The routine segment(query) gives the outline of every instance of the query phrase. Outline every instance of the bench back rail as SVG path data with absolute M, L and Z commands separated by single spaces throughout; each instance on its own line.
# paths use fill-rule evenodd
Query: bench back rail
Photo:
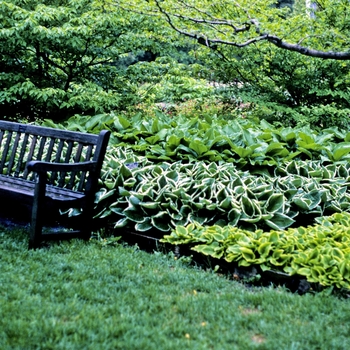
M 34 181 L 34 174 L 29 172 L 26 164 L 30 161 L 35 160 L 53 163 L 76 163 L 90 161 L 92 160 L 97 162 L 96 171 L 100 171 L 102 165 L 104 153 L 101 160 L 101 152 L 105 146 L 103 143 L 104 138 L 99 135 L 89 134 L 22 124 L 0 121 L 0 174 Z M 77 172 L 53 171 L 48 174 L 47 184 L 82 192 L 88 188 L 94 187 L 94 184 L 88 183 L 87 172 L 83 171 Z

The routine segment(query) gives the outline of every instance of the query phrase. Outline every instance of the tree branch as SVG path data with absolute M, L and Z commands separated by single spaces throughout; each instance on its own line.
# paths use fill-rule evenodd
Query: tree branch
M 261 41 L 269 42 L 279 48 L 290 51 L 296 52 L 302 55 L 318 58 L 340 60 L 350 60 L 350 51 L 341 52 L 317 50 L 301 45 L 302 40 L 297 44 L 285 41 L 277 36 L 265 33 L 260 34 L 259 22 L 248 15 L 248 21 L 240 26 L 235 26 L 231 21 L 212 18 L 214 19 L 208 19 L 189 17 L 179 14 L 169 14 L 161 5 L 160 0 L 155 0 L 156 5 L 160 13 L 163 14 L 170 27 L 180 34 L 196 40 L 200 44 L 210 48 L 217 48 L 217 45 L 221 45 L 234 46 L 240 48 L 248 46 Z M 172 17 L 198 24 L 210 25 L 210 27 L 223 26 L 232 27 L 234 35 L 239 33 L 251 31 L 252 27 L 255 28 L 255 32 L 259 35 L 242 42 L 233 41 L 216 38 L 212 38 L 200 33 L 195 33 L 184 30 L 181 29 L 174 24 Z

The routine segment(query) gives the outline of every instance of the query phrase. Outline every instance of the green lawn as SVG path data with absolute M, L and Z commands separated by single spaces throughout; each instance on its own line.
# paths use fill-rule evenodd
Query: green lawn
M 91 349 L 95 350 L 122 349 L 158 350 L 189 349 L 276 349 L 280 350 L 295 349 L 350 349 L 350 308 L 349 300 L 318 294 L 295 295 L 281 288 L 250 288 L 210 272 L 191 267 L 175 259 L 172 254 L 165 255 L 158 252 L 150 254 L 133 247 L 127 247 L 122 245 L 104 246 L 97 241 L 84 242 L 76 241 L 52 244 L 50 248 L 28 251 L 26 231 L 0 228 L 0 349 Z

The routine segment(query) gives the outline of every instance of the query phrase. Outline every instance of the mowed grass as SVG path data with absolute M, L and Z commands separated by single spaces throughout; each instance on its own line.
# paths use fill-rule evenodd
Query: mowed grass
M 173 255 L 157 252 L 150 254 L 133 247 L 121 246 L 103 246 L 97 241 L 84 242 L 80 241 L 65 242 L 33 251 L 27 251 L 27 234 L 24 230 L 0 228 L 0 349 L 104 349 L 143 349 L 171 350 L 176 349 L 309 349 L 350 349 L 350 300 L 320 294 L 299 296 L 281 288 L 250 288 L 221 276 L 189 266 L 181 261 L 175 260 Z

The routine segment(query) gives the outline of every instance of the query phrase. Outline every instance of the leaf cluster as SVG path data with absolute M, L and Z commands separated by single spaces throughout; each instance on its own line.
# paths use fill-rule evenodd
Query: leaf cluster
M 330 217 L 319 220 L 319 224 L 312 226 L 295 228 L 282 231 L 273 230 L 266 232 L 259 230 L 253 232 L 230 226 L 221 227 L 217 226 L 205 227 L 198 224 L 191 224 L 186 227 L 180 225 L 169 235 L 164 236 L 162 242 L 174 244 L 183 244 L 190 245 L 194 251 L 216 258 L 224 259 L 228 262 L 237 262 L 239 266 L 259 265 L 262 270 L 275 270 L 284 272 L 290 275 L 300 275 L 305 277 L 309 282 L 318 283 L 324 286 L 333 286 L 350 289 L 350 250 L 349 246 L 350 236 L 349 226 L 350 220 L 350 213 L 338 213 Z
M 350 199 L 348 192 L 350 173 L 350 168 L 346 163 L 338 165 L 323 165 L 319 162 L 301 162 L 294 161 L 275 167 L 274 174 L 269 174 L 269 169 L 261 169 L 252 173 L 240 170 L 230 163 L 219 164 L 199 162 L 185 164 L 181 162 L 152 164 L 144 157 L 139 159 L 129 150 L 122 151 L 119 147 L 107 155 L 107 163 L 103 175 L 103 187 L 99 192 L 96 199 L 97 218 L 106 219 L 116 227 L 133 226 L 137 232 L 155 229 L 166 233 L 178 225 L 186 225 L 192 222 L 197 222 L 203 225 L 230 225 L 249 229 L 266 228 L 281 229 L 307 222 L 312 223 L 315 218 L 336 212 L 349 211 Z
M 78 115 L 62 124 L 69 129 L 96 132 L 103 128 L 109 128 L 113 133 L 112 143 L 132 149 L 135 153 L 146 157 L 154 162 L 171 161 L 193 161 L 202 160 L 208 162 L 226 162 L 233 163 L 240 169 L 249 170 L 258 166 L 271 166 L 292 160 L 318 160 L 328 163 L 347 161 L 350 157 L 350 133 L 346 130 L 333 127 L 318 131 L 306 126 L 293 128 L 289 127 L 276 127 L 263 120 L 256 122 L 252 119 L 238 117 L 240 111 L 236 109 L 237 117 L 231 115 L 231 119 L 214 116 L 210 116 L 199 110 L 197 114 L 204 115 L 189 118 L 185 115 L 177 115 L 175 119 L 171 114 L 157 112 L 154 117 L 139 113 L 131 116 L 120 114 L 103 114 L 92 117 Z M 51 125 L 48 120 L 44 125 Z

